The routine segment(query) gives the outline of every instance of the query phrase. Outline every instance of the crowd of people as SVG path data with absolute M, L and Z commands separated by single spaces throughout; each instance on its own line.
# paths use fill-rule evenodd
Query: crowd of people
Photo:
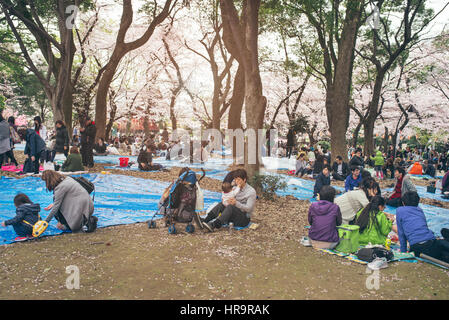
M 310 205 L 308 219 L 310 225 L 309 236 L 314 247 L 333 249 L 340 243 L 337 227 L 341 225 L 358 225 L 360 235 L 360 244 L 383 244 L 392 231 L 397 235 L 402 251 L 412 250 L 418 256 L 423 253 L 449 263 L 448 229 L 440 230 L 444 239 L 437 239 L 429 229 L 422 209 L 418 206 L 420 199 L 410 174 L 427 174 L 434 178 L 438 170 L 448 170 L 447 156 L 428 150 L 423 151 L 407 149 L 397 152 L 391 147 L 385 155 L 381 151 L 364 156 L 361 148 L 353 149 L 348 164 L 339 154 L 331 166 L 331 152 L 314 147 L 302 147 L 297 153 L 295 174 L 301 177 L 305 175 L 315 179 L 314 196 L 318 200 Z M 18 165 L 13 152 L 14 144 L 26 141 L 24 153 L 28 156 L 23 170 L 39 173 L 39 164 L 43 161 L 53 161 L 58 154 L 64 155 L 65 160 L 61 167 L 62 171 L 82 171 L 84 167 L 93 167 L 93 155 L 124 154 L 137 155 L 137 165 L 141 171 L 161 170 L 161 166 L 153 162 L 153 156 L 164 156 L 168 159 L 182 158 L 183 144 L 179 141 L 170 141 L 166 128 L 160 135 L 152 134 L 146 138 L 142 135 L 117 137 L 106 142 L 103 138 L 96 139 L 96 124 L 88 117 L 79 129 L 75 128 L 72 140 L 63 121 L 56 121 L 54 131 L 49 135 L 40 118 L 34 118 L 34 128 L 16 128 L 13 117 L 7 121 L 0 116 L 0 163 L 9 158 L 14 165 Z M 77 181 L 54 170 L 45 170 L 42 175 L 47 190 L 54 193 L 54 203 L 45 208 L 49 213 L 46 220 L 57 219 L 57 228 L 76 232 L 82 230 L 89 232 L 95 230 L 98 219 L 93 215 L 93 202 L 85 188 Z M 248 178 L 245 170 L 239 169 L 228 173 L 222 184 L 222 201 L 208 212 L 204 219 L 194 212 L 193 218 L 201 228 L 211 231 L 229 224 L 239 227 L 248 226 L 255 207 L 257 195 L 254 188 L 247 183 Z M 12 225 L 18 236 L 29 237 L 34 223 L 39 220 L 40 205 L 31 202 L 27 195 L 19 194 L 13 199 L 17 209 L 15 218 L 2 222 L 3 226 Z M 210 151 L 207 142 L 202 142 L 198 152 L 190 148 L 190 161 L 196 152 L 201 161 L 207 161 Z M 383 194 L 376 179 L 386 179 L 395 178 L 393 192 Z M 344 182 L 344 193 L 337 197 L 337 192 L 331 185 L 331 180 Z M 449 192 L 449 172 L 444 175 L 440 188 L 442 193 Z M 286 156 L 291 157 L 295 150 L 290 133 Z M 386 206 L 397 207 L 396 216 L 384 212 Z M 368 167 L 374 168 L 375 177 L 368 171 Z
M 440 231 L 444 239 L 436 239 L 433 233 L 428 227 L 424 213 L 418 205 L 421 200 L 411 179 L 411 174 L 426 174 L 422 172 L 413 172 L 414 167 L 421 159 L 417 157 L 408 161 L 398 162 L 386 172 L 384 167 L 385 159 L 380 151 L 369 157 L 362 157 L 362 151 L 359 147 L 354 152 L 347 166 L 341 156 L 337 156 L 332 168 L 328 165 L 319 165 L 321 172 L 315 177 L 314 196 L 318 201 L 311 204 L 308 215 L 310 226 L 309 237 L 313 246 L 317 248 L 334 249 L 338 244 L 338 238 L 337 226 L 344 225 L 358 225 L 360 237 L 360 245 L 384 245 L 388 236 L 396 235 L 400 243 L 401 252 L 412 251 L 419 257 L 421 253 L 445 262 L 449 262 L 449 230 L 444 228 Z M 395 178 L 394 188 L 392 192 L 382 194 L 380 186 L 376 179 L 384 179 L 389 174 Z M 331 176 L 335 181 L 345 181 L 345 192 L 336 198 L 336 191 L 331 185 Z M 301 152 L 298 156 L 296 175 L 302 175 L 301 171 L 304 166 L 305 152 Z M 442 195 L 447 189 L 449 172 L 443 178 L 441 189 Z M 384 212 L 386 205 L 397 208 L 396 216 Z M 375 177 L 365 169 L 369 166 L 374 167 Z M 319 158 L 321 154 L 316 154 L 315 159 Z

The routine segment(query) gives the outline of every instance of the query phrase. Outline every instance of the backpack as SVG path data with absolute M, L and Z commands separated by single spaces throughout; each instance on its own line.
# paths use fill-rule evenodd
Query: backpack
M 83 177 L 71 177 L 76 181 L 87 191 L 89 195 L 93 192 L 95 191 L 95 187 L 93 183 L 85 178 Z M 94 193 L 93 200 L 95 196 L 95 194 Z
M 427 190 L 425 190 L 429 193 L 436 193 L 436 183 L 434 182 L 432 183 L 431 183 L 427 186 Z
M 394 256 L 393 252 L 382 247 L 374 247 L 370 248 L 363 248 L 359 250 L 356 254 L 359 259 L 364 261 L 371 262 L 375 259 L 378 258 L 385 258 L 389 261 L 391 261 L 394 257 Z
M 14 128 L 10 126 L 10 134 L 13 144 L 17 144 L 21 143 L 21 141 L 20 137 L 17 132 Z

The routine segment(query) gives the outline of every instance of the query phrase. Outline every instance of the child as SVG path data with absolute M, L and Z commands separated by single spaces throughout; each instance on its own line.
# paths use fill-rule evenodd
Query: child
M 14 241 L 22 241 L 32 237 L 33 226 L 39 219 L 40 205 L 32 203 L 28 196 L 24 194 L 17 194 L 14 199 L 14 204 L 16 207 L 16 216 L 9 220 L 2 222 L 2 226 L 5 227 L 9 225 L 12 225 L 15 231 L 18 236 Z
M 309 209 L 308 220 L 311 226 L 309 230 L 309 237 L 314 248 L 328 249 L 332 249 L 336 247 L 339 241 L 339 235 L 336 227 L 342 223 L 342 217 L 339 206 L 333 203 L 336 192 L 334 188 L 330 186 L 323 186 L 319 192 L 320 200 L 312 204 Z
M 394 217 L 391 215 L 383 213 L 386 204 L 385 199 L 379 196 L 375 196 L 368 205 L 357 213 L 355 225 L 360 226 L 359 232 L 360 234 L 359 241 L 360 245 L 367 245 L 369 242 L 373 245 L 383 245 L 392 228 Z
M 70 153 L 65 161 L 62 166 L 62 171 L 65 172 L 71 172 L 84 171 L 84 168 L 82 162 L 82 158 L 77 147 L 76 146 L 72 146 L 70 150 Z
M 449 263 L 449 241 L 446 239 L 436 239 L 432 231 L 428 228 L 426 219 L 422 209 L 418 207 L 420 199 L 417 192 L 406 192 L 402 198 L 403 206 L 398 208 L 396 211 L 396 219 L 401 252 L 407 252 L 407 241 L 410 246 L 410 251 L 414 252 L 415 256 L 419 257 L 422 253 L 432 257 Z M 443 231 L 442 229 L 442 235 L 447 237 L 447 231 Z
M 383 156 L 381 151 L 377 151 L 375 157 L 370 157 L 371 160 L 374 161 L 376 175 L 376 179 L 377 178 L 385 179 L 384 178 L 382 167 L 384 166 L 385 162 L 385 160 Z
M 230 199 L 235 198 L 236 194 L 240 191 L 240 188 L 236 186 L 236 187 L 233 188 L 232 184 L 228 182 L 223 182 L 222 185 L 222 202 L 224 206 L 227 206 Z

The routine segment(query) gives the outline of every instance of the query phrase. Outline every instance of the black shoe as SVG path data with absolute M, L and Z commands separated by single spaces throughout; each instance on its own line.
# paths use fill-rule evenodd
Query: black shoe
M 87 228 L 85 232 L 88 233 L 94 232 L 96 230 L 97 226 L 98 218 L 95 216 L 91 216 L 86 226 Z
M 449 241 L 449 229 L 447 228 L 442 228 L 441 230 L 441 234 L 445 240 Z

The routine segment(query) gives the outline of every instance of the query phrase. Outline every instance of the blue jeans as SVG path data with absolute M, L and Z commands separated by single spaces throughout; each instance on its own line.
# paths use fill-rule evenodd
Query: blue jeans
M 17 235 L 21 237 L 31 236 L 33 230 L 31 226 L 26 226 L 21 223 L 17 223 L 17 224 L 12 225 Z

